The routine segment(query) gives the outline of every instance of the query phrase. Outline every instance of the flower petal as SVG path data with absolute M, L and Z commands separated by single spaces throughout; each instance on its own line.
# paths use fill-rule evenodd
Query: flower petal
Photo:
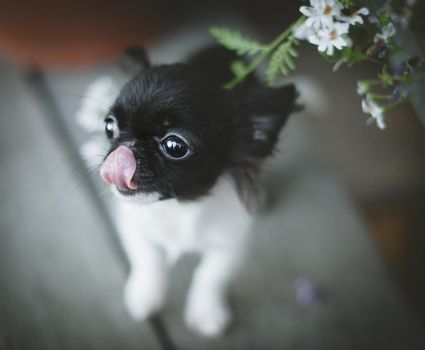
M 305 6 L 301 6 L 299 9 L 300 12 L 304 15 L 308 17 L 309 17 L 315 14 L 310 7 Z
M 369 15 L 370 12 L 368 8 L 364 7 L 362 8 L 360 8 L 356 13 L 356 14 L 365 16 Z

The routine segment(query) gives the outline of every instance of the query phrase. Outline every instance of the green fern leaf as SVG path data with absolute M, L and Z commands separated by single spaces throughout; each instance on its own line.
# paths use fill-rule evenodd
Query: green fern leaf
M 293 70 L 295 69 L 295 64 L 292 57 L 296 57 L 299 55 L 293 46 L 294 41 L 286 41 L 279 45 L 272 55 L 268 66 L 266 71 L 266 75 L 267 81 L 270 86 L 273 86 L 277 77 L 279 72 L 286 76 Z
M 295 70 L 296 67 L 294 62 L 290 55 L 288 53 L 288 56 L 285 56 L 284 65 L 285 63 L 287 67 L 291 70 Z
M 263 52 L 267 50 L 267 46 L 243 36 L 238 31 L 234 31 L 224 27 L 211 27 L 210 30 L 210 34 L 222 45 L 228 49 L 235 51 L 239 55 L 246 55 L 244 54 L 252 55 Z
M 243 77 L 246 73 L 247 69 L 246 65 L 243 61 L 239 60 L 237 60 L 232 62 L 230 68 L 235 77 L 239 78 Z
M 287 67 L 283 65 L 279 67 L 279 71 L 285 76 L 289 75 L 289 71 Z M 273 83 L 274 85 L 274 80 Z
M 293 57 L 298 57 L 298 53 L 292 46 L 288 48 L 288 53 Z

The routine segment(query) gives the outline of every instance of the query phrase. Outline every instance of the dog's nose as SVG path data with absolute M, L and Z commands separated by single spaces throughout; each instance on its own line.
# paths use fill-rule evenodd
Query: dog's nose
M 137 189 L 137 184 L 133 178 L 136 170 L 136 160 L 131 149 L 126 146 L 122 145 L 112 152 L 111 152 L 103 163 L 100 168 L 100 175 L 106 183 L 115 185 L 121 189 L 128 189 L 133 190 Z

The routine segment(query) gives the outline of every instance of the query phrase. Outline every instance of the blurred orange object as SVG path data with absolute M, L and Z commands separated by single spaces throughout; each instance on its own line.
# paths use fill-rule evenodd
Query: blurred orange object
M 144 1 L 124 0 L 119 1 L 97 0 L 83 0 L 63 1 L 44 0 L 32 1 L 18 0 L 16 1 L 1 1 L 0 6 L 0 54 L 5 56 L 22 65 L 48 67 L 85 65 L 99 61 L 113 58 L 119 55 L 126 46 L 137 44 L 147 44 L 158 34 L 159 18 L 148 7 Z

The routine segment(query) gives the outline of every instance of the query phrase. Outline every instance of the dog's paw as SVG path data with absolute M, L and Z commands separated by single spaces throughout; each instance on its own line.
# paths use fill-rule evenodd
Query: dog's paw
M 214 300 L 216 301 L 208 300 L 190 301 L 186 308 L 185 316 L 185 320 L 188 327 L 204 336 L 211 337 L 216 337 L 224 334 L 232 319 L 231 313 L 227 305 L 222 301 Z
M 143 281 L 139 280 L 136 278 L 130 278 L 126 284 L 124 292 L 124 303 L 127 310 L 131 317 L 136 321 L 144 321 L 161 310 L 164 300 L 163 293 L 157 292 L 151 288 L 144 288 Z

